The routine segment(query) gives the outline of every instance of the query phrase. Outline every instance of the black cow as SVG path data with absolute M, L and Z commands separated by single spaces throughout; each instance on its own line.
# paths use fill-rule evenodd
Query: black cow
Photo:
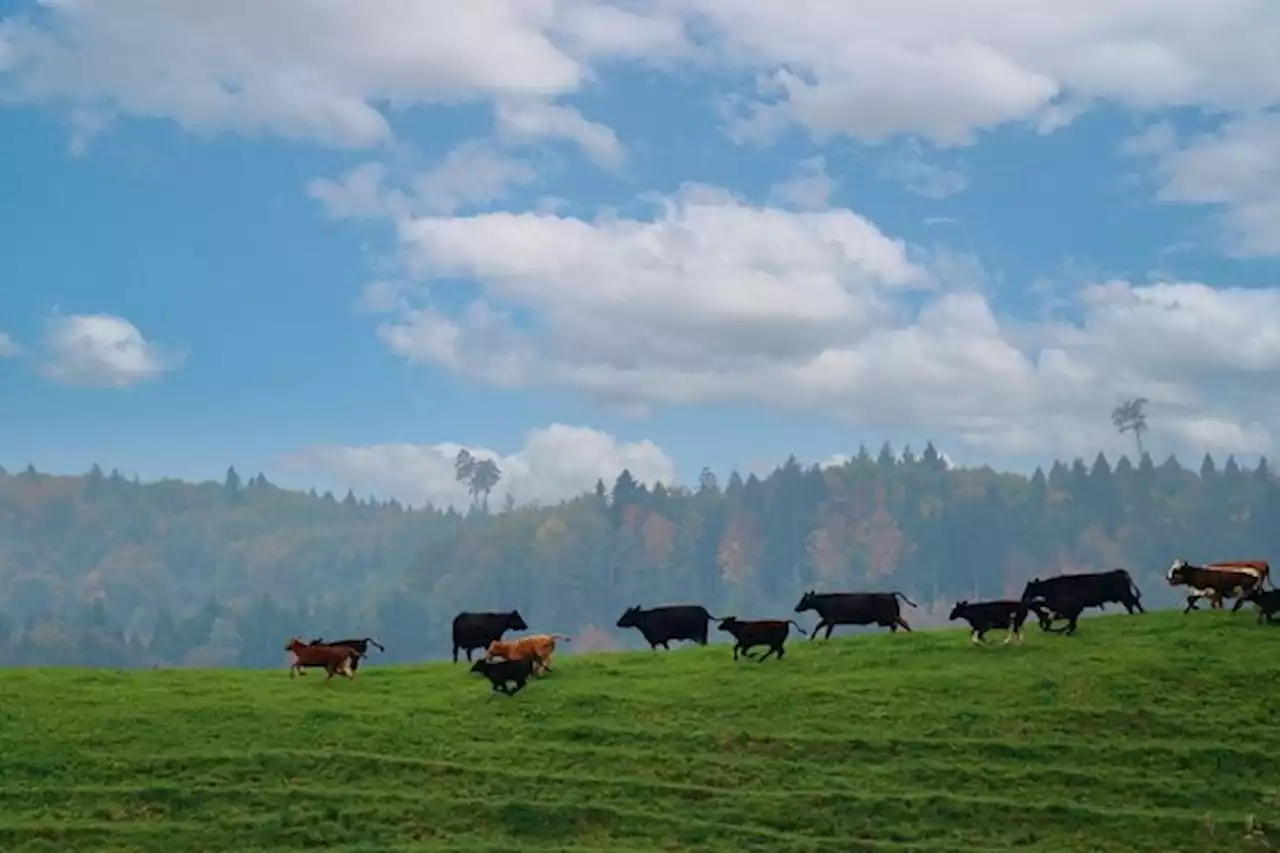
M 525 687 L 534 672 L 535 665 L 542 660 L 536 654 L 517 660 L 489 660 L 482 658 L 475 661 L 470 669 L 473 673 L 480 672 L 490 681 L 493 692 L 501 692 L 509 696 L 513 696 Z M 508 682 L 514 682 L 516 686 L 513 690 L 507 686 Z
M 809 638 L 815 640 L 821 628 L 826 627 L 825 639 L 829 639 L 836 625 L 864 625 L 875 624 L 882 627 L 889 627 L 892 633 L 900 627 L 909 632 L 910 628 L 901 615 L 898 598 L 913 608 L 918 606 L 900 592 L 850 593 L 816 593 L 812 590 L 805 593 L 794 609 L 796 613 L 814 610 L 820 619 Z
M 1254 588 L 1241 597 L 1240 602 L 1251 602 L 1257 605 L 1257 620 L 1260 625 L 1265 619 L 1269 624 L 1277 621 L 1273 618 L 1280 610 L 1280 590 L 1263 590 Z
M 700 605 L 675 605 L 655 607 L 644 611 L 638 606 L 628 607 L 616 623 L 617 628 L 637 628 L 654 650 L 660 645 L 665 649 L 670 650 L 669 640 L 690 640 L 705 646 L 708 641 L 708 622 L 717 619 Z
M 772 653 L 779 661 L 785 654 L 784 644 L 789 634 L 789 626 L 794 625 L 801 634 L 805 635 L 804 630 L 793 620 L 756 620 L 750 621 L 740 620 L 735 617 L 727 617 L 721 620 L 718 630 L 728 632 L 737 639 L 733 651 L 734 660 L 739 660 L 739 654 L 750 659 L 749 649 L 757 646 L 766 645 L 770 647 L 756 662 L 762 662 Z
M 360 659 L 367 656 L 369 644 L 384 652 L 386 648 L 371 638 L 350 638 L 327 643 L 321 637 L 310 641 L 310 645 L 319 645 L 342 646 L 353 649 L 357 654 L 351 659 L 351 668 L 354 673 L 358 668 Z
M 1045 607 L 1059 618 L 1067 619 L 1071 622 L 1065 633 L 1074 635 L 1079 614 L 1088 607 L 1103 607 L 1104 603 L 1115 602 L 1124 606 L 1129 614 L 1145 611 L 1140 602 L 1140 593 L 1126 569 L 1117 568 L 1106 572 L 1062 574 L 1045 579 L 1035 578 L 1027 582 L 1021 597 L 1022 601 L 1042 600 Z M 1040 621 L 1042 629 L 1050 630 L 1043 616 Z
M 528 626 L 517 610 L 506 612 L 463 612 L 456 615 L 452 623 L 453 663 L 457 662 L 460 648 L 465 650 L 467 661 L 471 662 L 473 649 L 487 649 L 491 642 L 501 639 L 504 632 L 508 630 L 527 630 Z
M 977 646 L 985 642 L 985 634 L 992 629 L 1007 629 L 1008 635 L 1003 642 L 1007 644 L 1016 637 L 1019 644 L 1024 641 L 1023 626 L 1032 607 L 1031 602 L 1010 600 L 994 600 L 982 602 L 970 602 L 963 600 L 955 604 L 949 616 L 949 620 L 965 619 L 972 628 L 971 642 Z

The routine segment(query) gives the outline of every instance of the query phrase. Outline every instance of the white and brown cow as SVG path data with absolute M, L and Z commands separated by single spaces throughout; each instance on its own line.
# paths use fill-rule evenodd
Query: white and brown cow
M 1182 559 L 1176 559 L 1168 569 L 1167 580 L 1171 586 L 1185 585 L 1191 588 L 1184 614 L 1195 608 L 1201 598 L 1210 598 L 1211 608 L 1222 608 L 1224 598 L 1231 597 L 1238 599 L 1231 609 L 1233 613 L 1238 611 L 1245 601 L 1244 596 L 1270 582 L 1269 563 L 1264 560 L 1230 561 L 1217 562 L 1202 566 L 1193 565 Z

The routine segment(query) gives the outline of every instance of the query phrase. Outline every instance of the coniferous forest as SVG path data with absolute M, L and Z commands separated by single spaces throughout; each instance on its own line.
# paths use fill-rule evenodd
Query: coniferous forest
M 1264 459 L 1254 468 L 1206 456 L 1196 470 L 1183 467 L 1176 458 L 1059 461 L 1029 477 L 981 468 L 950 469 L 933 449 L 895 451 L 887 444 L 876 455 L 863 450 L 846 465 L 822 468 L 789 459 L 765 477 L 731 475 L 722 483 L 707 469 L 690 488 L 638 483 L 629 472 L 555 507 L 489 509 L 487 498 L 466 512 L 280 489 L 260 474 L 244 481 L 233 467 L 223 483 L 139 482 L 95 468 L 80 477 L 0 470 L 0 665 L 277 667 L 288 636 L 374 636 L 389 650 L 375 660 L 406 661 L 446 656 L 450 621 L 457 611 L 519 608 L 533 629 L 573 634 L 573 651 L 634 646 L 639 638 L 613 628 L 619 612 L 631 604 L 702 602 L 715 614 L 761 618 L 789 614 L 803 590 L 901 590 L 921 606 L 904 614 L 913 626 L 940 625 L 957 598 L 1016 596 L 1032 575 L 1126 567 L 1152 608 L 1181 600 L 1162 578 L 1174 556 L 1196 561 L 1269 556 L 1280 552 L 1280 487 Z M 476 492 L 487 495 L 501 473 L 485 469 Z

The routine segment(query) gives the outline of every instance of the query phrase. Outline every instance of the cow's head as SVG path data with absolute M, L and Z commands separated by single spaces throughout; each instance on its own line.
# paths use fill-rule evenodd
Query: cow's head
M 969 604 L 968 600 L 963 600 L 956 602 L 949 616 L 949 620 L 955 620 L 962 617 Z
M 804 593 L 801 599 L 794 609 L 794 612 L 799 613 L 816 609 L 816 596 L 815 591 L 811 590 Z
M 296 651 L 307 646 L 297 637 L 292 637 L 283 649 L 286 651 Z
M 621 628 L 638 627 L 640 622 L 641 610 L 640 606 L 633 606 L 627 608 L 617 622 L 616 627 Z
M 1170 585 L 1176 585 L 1181 581 L 1176 581 L 1174 577 L 1180 577 L 1185 575 L 1185 570 L 1189 564 L 1183 559 L 1179 558 L 1174 560 L 1167 572 L 1166 578 Z
M 519 631 L 528 629 L 528 625 L 516 609 L 508 614 L 505 626 L 506 630 L 512 630 Z
M 1044 582 L 1040 578 L 1036 577 L 1026 582 L 1022 596 L 1022 601 L 1029 601 L 1033 598 L 1041 594 Z

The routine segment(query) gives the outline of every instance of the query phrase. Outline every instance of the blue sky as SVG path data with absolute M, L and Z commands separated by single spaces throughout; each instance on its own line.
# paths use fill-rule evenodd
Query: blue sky
M 1127 450 L 1107 415 L 1122 398 L 1149 398 L 1149 448 L 1194 462 L 1207 450 L 1251 460 L 1273 449 L 1280 360 L 1280 115 L 1280 86 L 1265 40 L 1280 27 L 1280 6 L 1239 0 L 1218 5 L 1085 2 L 1069 12 L 1037 0 L 1013 20 L 992 0 L 962 13 L 931 1 L 850 5 L 836 18 L 823 2 L 684 0 L 445 3 L 253 4 L 0 2 L 0 465 L 75 473 L 96 462 L 144 476 L 219 477 L 228 464 L 284 482 L 443 502 L 463 500 L 449 463 L 459 444 L 498 455 L 518 500 L 557 500 L 629 465 L 641 478 L 692 481 L 701 467 L 766 471 L 792 451 L 805 461 L 931 438 L 957 462 L 1024 468 L 1055 458 Z

